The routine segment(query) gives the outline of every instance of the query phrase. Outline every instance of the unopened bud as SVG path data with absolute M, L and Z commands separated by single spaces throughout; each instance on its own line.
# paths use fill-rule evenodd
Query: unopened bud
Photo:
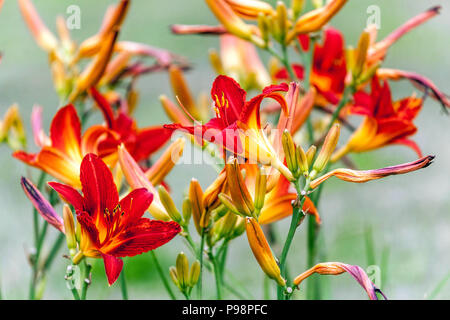
M 158 188 L 158 192 L 161 202 L 172 220 L 178 223 L 182 222 L 182 218 L 180 213 L 176 207 L 171 196 L 163 186 L 159 186 Z
M 176 261 L 176 265 L 177 277 L 180 288 L 186 288 L 189 282 L 189 264 L 188 259 L 185 254 L 182 252 L 178 254 Z
M 302 11 L 304 6 L 305 0 L 292 0 L 291 2 L 291 6 L 293 15 L 293 19 L 296 21 Z
M 316 146 L 313 145 L 309 147 L 306 153 L 306 157 L 308 162 L 308 167 L 311 167 L 312 164 L 317 150 Z
M 241 214 L 233 203 L 233 201 L 227 194 L 223 193 L 222 193 L 218 195 L 218 197 L 222 204 L 229 210 L 236 214 L 241 215 Z
M 305 152 L 301 146 L 299 144 L 296 149 L 296 156 L 300 171 L 304 176 L 307 176 L 309 172 L 309 166 L 307 156 Z
M 294 143 L 291 135 L 288 130 L 283 131 L 282 139 L 282 143 L 285 155 L 287 165 L 289 169 L 294 176 L 298 170 L 298 165 L 297 161 L 295 144 Z
M 188 197 L 183 200 L 182 207 L 183 221 L 186 226 L 189 222 L 192 214 L 192 210 L 191 203 Z
M 213 68 L 217 74 L 224 74 L 224 68 L 219 54 L 216 49 L 210 49 L 209 52 L 209 56 L 210 62 Z
M 278 1 L 277 4 L 276 8 L 277 14 L 277 20 L 278 28 L 280 32 L 280 35 L 281 41 L 284 41 L 285 36 L 286 36 L 288 20 L 287 10 L 286 6 L 283 1 Z
M 262 13 L 260 12 L 258 16 L 258 26 L 261 33 L 261 37 L 265 44 L 267 44 L 269 40 L 270 27 L 269 24 L 267 17 Z
M 176 286 L 181 289 L 179 283 L 178 278 L 177 271 L 175 267 L 172 266 L 169 268 L 169 272 L 171 279 Z
M 189 275 L 189 286 L 191 287 L 195 286 L 199 279 L 200 273 L 200 263 L 197 259 L 191 266 L 190 272 Z
M 77 244 L 76 237 L 76 233 L 74 224 L 74 220 L 72 212 L 69 206 L 68 205 L 64 205 L 63 211 L 63 215 L 64 227 L 67 245 L 71 256 L 74 256 L 76 252 Z
M 267 184 L 267 177 L 265 169 L 262 166 L 258 171 L 256 179 L 255 190 L 255 197 L 254 204 L 255 208 L 259 211 L 263 208 L 266 194 Z
M 356 50 L 356 56 L 354 68 L 352 71 L 354 81 L 355 80 L 357 80 L 364 68 L 365 63 L 366 61 L 367 53 L 370 43 L 370 37 L 369 32 L 365 31 L 361 34 L 361 35 L 359 40 L 357 49 Z
M 337 145 L 339 139 L 340 129 L 340 124 L 334 124 L 329 131 L 326 137 L 320 152 L 315 161 L 313 165 L 313 170 L 318 173 L 322 171 L 328 162 L 331 156 Z

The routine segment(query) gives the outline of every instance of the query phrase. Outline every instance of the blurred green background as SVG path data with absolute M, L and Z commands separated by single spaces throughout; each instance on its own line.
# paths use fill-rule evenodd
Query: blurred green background
M 416 122 L 420 129 L 414 138 L 425 154 L 435 154 L 437 158 L 431 167 L 408 175 L 396 176 L 366 184 L 352 184 L 334 180 L 327 182 L 319 209 L 323 220 L 319 247 L 321 260 L 342 262 L 359 265 L 364 268 L 373 263 L 382 267 L 382 289 L 390 299 L 423 299 L 450 273 L 450 211 L 449 186 L 450 142 L 449 117 L 444 115 L 437 103 L 428 98 Z M 409 18 L 437 4 L 444 5 L 441 15 L 404 37 L 390 50 L 384 66 L 418 72 L 429 77 L 445 92 L 450 92 L 449 59 L 450 2 L 446 1 L 374 0 L 350 0 L 339 15 L 330 23 L 344 32 L 347 44 L 355 45 L 368 17 L 367 8 L 372 4 L 381 8 L 381 28 L 378 35 L 382 37 Z M 3 115 L 8 106 L 17 101 L 27 127 L 30 146 L 32 141 L 29 123 L 32 105 L 38 103 L 44 107 L 44 127 L 46 131 L 58 106 L 58 99 L 53 89 L 46 54 L 37 47 L 23 21 L 16 1 L 7 0 L 0 14 L 0 50 L 3 54 L 0 70 L 0 114 Z M 214 75 L 208 61 L 208 48 L 218 47 L 218 39 L 213 37 L 185 36 L 173 36 L 169 30 L 169 24 L 214 24 L 215 20 L 203 1 L 194 0 L 152 1 L 134 0 L 120 36 L 123 39 L 137 41 L 168 49 L 185 56 L 192 62 L 194 68 L 186 75 L 194 93 L 209 91 Z M 0 280 L 3 297 L 7 299 L 27 299 L 30 271 L 25 254 L 32 244 L 32 219 L 31 206 L 20 188 L 19 178 L 27 172 L 25 166 L 12 158 L 10 149 L 3 144 L 0 148 Z M 97 32 L 106 7 L 115 2 L 106 0 L 52 1 L 36 1 L 36 7 L 49 28 L 55 31 L 55 18 L 57 14 L 65 15 L 68 5 L 77 4 L 81 9 L 81 29 L 72 31 L 73 37 L 79 41 Z M 168 298 L 147 253 L 126 261 L 126 275 L 129 282 L 129 298 L 156 299 Z M 247 287 L 253 298 L 262 298 L 263 275 L 253 257 L 244 236 L 231 244 L 228 265 L 235 278 Z M 172 96 L 166 73 L 148 75 L 139 81 L 141 96 L 137 117 L 140 126 L 168 122 L 157 100 L 160 93 Z M 199 165 L 178 165 L 167 178 L 178 204 L 191 178 L 197 177 L 204 188 L 214 179 L 214 169 Z M 415 156 L 410 149 L 402 147 L 389 147 L 354 157 L 360 168 L 375 168 L 413 160 Z M 322 277 L 320 281 L 326 289 L 322 298 L 349 299 L 365 299 L 366 295 L 349 275 Z M 71 299 L 70 291 L 66 289 L 63 277 L 67 263 L 66 259 L 58 258 L 49 274 L 45 299 Z M 108 288 L 102 264 L 97 262 L 94 266 L 93 284 L 87 298 L 120 299 L 118 284 Z M 306 269 L 306 225 L 299 229 L 290 258 L 291 273 L 300 273 Z M 177 239 L 157 252 L 165 269 L 174 264 L 176 255 L 181 250 L 187 251 L 181 239 Z M 413 89 L 407 82 L 391 84 L 397 98 L 411 94 Z M 207 275 L 204 285 L 208 292 L 205 298 L 214 298 L 214 280 Z M 373 239 L 375 261 L 371 261 L 366 243 L 370 233 Z M 283 239 L 289 225 L 287 220 L 277 224 L 276 230 Z M 446 284 L 435 298 L 450 299 L 450 284 Z M 48 239 L 54 238 L 57 232 L 51 229 Z

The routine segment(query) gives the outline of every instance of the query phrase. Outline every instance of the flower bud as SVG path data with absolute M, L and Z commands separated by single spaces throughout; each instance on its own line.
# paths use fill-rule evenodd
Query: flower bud
M 67 246 L 69 250 L 71 256 L 74 256 L 77 246 L 76 234 L 73 215 L 71 209 L 66 203 L 63 208 L 63 213 L 64 229 L 66 238 Z
M 255 197 L 254 204 L 255 208 L 259 211 L 263 208 L 266 194 L 267 184 L 267 175 L 265 170 L 262 166 L 258 171 L 256 178 L 255 189 Z
M 261 228 L 255 219 L 251 218 L 246 218 L 246 231 L 249 244 L 256 259 L 262 269 L 269 277 L 277 282 L 279 286 L 285 286 L 286 281 L 281 275 L 280 269 L 273 255 L 270 247 Z
M 171 266 L 169 269 L 169 272 L 171 279 L 176 286 L 180 289 L 181 289 L 180 286 L 178 279 L 177 271 L 175 267 Z
M 360 37 L 356 51 L 356 57 L 355 61 L 354 68 L 352 71 L 353 76 L 353 80 L 356 81 L 359 77 L 364 69 L 364 66 L 366 61 L 367 53 L 370 43 L 370 37 L 369 32 L 365 31 L 364 30 Z
M 192 96 L 182 71 L 179 67 L 173 65 L 169 67 L 169 75 L 171 84 L 174 94 L 179 100 L 181 103 L 192 116 L 197 119 L 199 115 L 196 108 L 195 102 Z
M 233 205 L 235 206 L 240 214 L 246 216 L 252 216 L 254 210 L 254 206 L 253 201 L 249 192 L 246 186 L 244 179 L 240 170 L 239 164 L 236 158 L 233 158 L 230 162 L 226 164 L 227 183 L 229 188 L 230 193 Z
M 177 277 L 179 285 L 179 287 L 183 289 L 187 287 L 189 283 L 189 264 L 188 259 L 185 254 L 182 252 L 178 254 L 176 261 L 176 265 Z
M 302 11 L 304 6 L 305 0 L 292 0 L 291 3 L 291 7 L 293 15 L 293 19 L 296 20 L 299 16 Z
M 306 153 L 306 155 L 308 163 L 308 167 L 311 167 L 312 164 L 317 150 L 316 146 L 313 145 L 309 147 Z
M 277 20 L 278 27 L 280 34 L 280 38 L 283 42 L 286 35 L 288 22 L 288 17 L 286 5 L 282 1 L 278 1 L 276 6 Z
M 340 129 L 340 124 L 334 124 L 329 131 L 326 137 L 320 152 L 315 161 L 313 165 L 313 170 L 316 174 L 320 172 L 324 169 L 330 158 L 337 145 L 339 139 Z
M 233 232 L 238 216 L 232 212 L 228 212 L 227 214 L 218 221 L 216 223 L 214 226 L 214 230 L 213 231 L 216 242 L 224 238 L 228 238 L 231 233 Z
M 182 203 L 182 207 L 183 221 L 185 225 L 188 225 L 192 214 L 192 210 L 191 203 L 189 199 L 190 198 L 185 198 Z
M 296 154 L 296 148 L 291 135 L 288 130 L 284 130 L 282 137 L 282 143 L 285 155 L 287 165 L 292 174 L 293 174 L 295 177 L 298 170 L 298 166 Z
M 191 181 L 189 189 L 189 198 L 191 203 L 193 220 L 197 230 L 200 235 L 203 229 L 209 225 L 209 220 L 205 209 L 203 205 L 203 192 L 199 183 L 194 177 Z
M 223 205 L 229 210 L 234 213 L 238 215 L 242 215 L 242 212 L 241 214 L 233 203 L 233 200 L 228 195 L 224 193 L 220 193 L 218 196 L 218 197 Z
M 261 37 L 265 44 L 267 44 L 269 40 L 269 36 L 270 30 L 269 22 L 265 14 L 264 14 L 260 12 L 258 15 L 258 26 L 261 33 Z
M 238 216 L 237 219 L 234 229 L 231 235 L 230 234 L 230 239 L 236 238 L 244 233 L 246 229 L 246 221 L 244 217 Z
M 158 192 L 161 202 L 172 220 L 178 223 L 182 221 L 181 215 L 175 205 L 172 198 L 165 188 L 163 186 L 159 186 L 158 188 Z
M 308 176 L 309 172 L 309 166 L 307 156 L 305 152 L 301 146 L 299 144 L 296 149 L 296 156 L 300 171 L 305 177 Z
M 200 263 L 197 259 L 196 261 L 192 263 L 191 268 L 189 274 L 189 285 L 190 287 L 194 287 L 197 283 L 199 279 L 200 273 Z

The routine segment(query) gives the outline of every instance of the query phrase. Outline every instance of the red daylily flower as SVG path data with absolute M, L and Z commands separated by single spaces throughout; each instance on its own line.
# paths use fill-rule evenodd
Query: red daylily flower
M 256 96 L 250 100 L 246 102 L 246 93 L 239 85 L 236 81 L 229 77 L 220 74 L 215 80 L 212 87 L 211 94 L 213 101 L 215 101 L 215 107 L 216 117 L 212 119 L 207 123 L 203 125 L 191 126 L 186 126 L 179 124 L 165 125 L 165 127 L 174 130 L 179 129 L 183 129 L 200 139 L 215 143 L 227 151 L 239 156 L 268 165 L 269 164 L 273 166 L 288 176 L 290 175 L 288 170 L 277 157 L 276 153 L 267 138 L 261 126 L 260 117 L 260 106 L 264 98 L 271 98 L 275 100 L 280 104 L 282 109 L 287 113 L 287 105 L 283 95 L 279 91 L 285 92 L 288 91 L 288 85 L 284 83 L 279 85 L 272 85 L 265 88 L 262 93 Z
M 120 109 L 116 114 L 107 99 L 98 92 L 95 88 L 91 88 L 90 92 L 103 114 L 108 128 L 118 134 L 122 143 L 123 143 L 129 152 L 137 162 L 148 159 L 151 154 L 159 150 L 170 138 L 172 131 L 160 126 L 154 126 L 141 129 L 138 129 L 136 123 L 127 113 Z M 113 140 L 111 142 L 112 146 L 116 147 Z M 109 142 L 105 141 L 105 145 Z
M 103 161 L 97 156 L 93 154 L 87 154 L 81 163 L 80 174 L 83 195 L 70 186 L 54 182 L 49 182 L 50 186 L 75 208 L 77 220 L 81 227 L 80 253 L 85 256 L 95 258 L 103 258 L 107 277 L 110 285 L 116 281 L 122 269 L 123 263 L 121 257 L 137 255 L 159 247 L 173 239 L 181 230 L 180 226 L 175 222 L 165 222 L 141 217 L 153 201 L 153 195 L 144 188 L 136 189 L 120 200 L 117 189 L 111 172 Z
M 339 30 L 332 28 L 327 28 L 324 33 L 324 41 L 322 45 L 316 43 L 314 49 L 313 60 L 313 64 L 310 77 L 311 84 L 315 87 L 318 92 L 316 104 L 324 106 L 328 103 L 334 104 L 338 103 L 345 88 L 345 79 L 347 74 L 347 70 L 345 56 L 344 38 Z M 293 68 L 299 80 L 304 80 L 304 67 L 294 63 Z M 303 35 L 298 37 L 302 48 L 307 50 L 309 46 L 309 38 Z M 289 77 L 285 68 L 275 74 L 275 79 L 288 79 Z
M 50 142 L 45 144 L 39 153 L 33 154 L 20 151 L 13 153 L 13 156 L 29 165 L 36 167 L 44 171 L 65 183 L 77 188 L 81 186 L 79 176 L 80 165 L 84 156 L 88 153 L 96 153 L 109 165 L 114 165 L 117 160 L 117 147 L 120 143 L 117 133 L 101 125 L 96 125 L 92 126 L 81 136 L 81 124 L 74 106 L 68 105 L 58 111 L 52 121 L 50 128 Z
M 350 108 L 350 113 L 365 116 L 364 120 L 359 127 L 350 138 L 347 144 L 336 153 L 333 157 L 333 161 L 337 160 L 343 155 L 349 152 L 362 152 L 380 148 L 386 145 L 393 144 L 402 144 L 412 148 L 421 158 L 422 154 L 417 144 L 407 138 L 416 133 L 417 129 L 413 122 L 422 107 L 422 99 L 413 96 L 405 98 L 395 102 L 392 102 L 391 92 L 387 81 L 384 81 L 382 87 L 379 80 L 376 76 L 372 79 L 370 95 L 363 91 L 359 91 L 354 94 L 354 101 Z

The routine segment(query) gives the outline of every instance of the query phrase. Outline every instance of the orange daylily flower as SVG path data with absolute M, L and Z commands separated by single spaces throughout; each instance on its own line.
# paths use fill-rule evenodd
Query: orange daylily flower
M 70 186 L 54 182 L 48 183 L 58 194 L 75 208 L 77 220 L 81 227 L 80 251 L 73 259 L 74 264 L 78 263 L 83 256 L 95 258 L 103 258 L 107 277 L 110 285 L 116 281 L 124 264 L 120 257 L 131 257 L 158 248 L 173 239 L 181 230 L 180 226 L 174 221 L 166 222 L 141 217 L 150 205 L 154 196 L 144 188 L 136 189 L 120 200 L 118 192 L 111 173 L 106 164 L 97 156 L 93 154 L 87 154 L 81 163 L 80 174 L 83 195 Z
M 214 82 L 212 87 L 211 96 L 215 104 L 216 118 L 214 118 L 204 125 L 190 126 L 186 126 L 179 124 L 165 125 L 165 127 L 174 130 L 183 129 L 197 138 L 218 144 L 224 151 L 249 159 L 266 165 L 270 165 L 274 167 L 291 180 L 293 179 L 292 175 L 286 167 L 277 156 L 264 131 L 261 127 L 260 114 L 260 105 L 265 98 L 271 98 L 277 101 L 285 112 L 287 112 L 287 107 L 286 102 L 283 96 L 279 91 L 287 91 L 289 87 L 285 84 L 273 85 L 265 88 L 262 93 L 253 98 L 249 101 L 246 101 L 246 93 L 235 80 L 226 76 L 218 76 Z
M 350 113 L 363 115 L 364 119 L 360 126 L 352 135 L 346 145 L 336 152 L 331 161 L 336 161 L 349 152 L 364 152 L 379 148 L 391 144 L 402 144 L 411 147 L 421 157 L 421 152 L 418 146 L 407 138 L 417 131 L 413 121 L 421 109 L 423 100 L 412 96 L 392 103 L 391 92 L 388 84 L 385 80 L 382 87 L 378 78 L 374 77 L 372 82 L 370 95 L 362 91 L 354 93 L 354 101 L 350 108 Z
M 120 142 L 118 134 L 101 125 L 95 125 L 91 127 L 81 136 L 81 124 L 75 109 L 74 105 L 67 105 L 58 111 L 52 121 L 50 128 L 50 144 L 43 146 L 40 152 L 32 154 L 21 151 L 14 152 L 13 156 L 29 165 L 36 167 L 44 171 L 65 183 L 77 188 L 81 188 L 81 183 L 79 178 L 80 172 L 80 165 L 85 154 L 92 153 L 96 153 L 112 167 L 118 159 L 115 150 Z M 104 141 L 108 141 L 108 144 L 103 144 Z M 111 145 L 116 145 L 112 149 Z
M 345 86 L 347 73 L 347 69 L 345 55 L 345 46 L 343 36 L 339 30 L 329 27 L 324 32 L 324 39 L 323 44 L 316 43 L 314 48 L 313 61 L 310 77 L 310 81 L 313 86 L 317 90 L 317 94 L 314 103 L 320 106 L 324 106 L 330 103 L 334 105 L 338 104 L 342 96 Z M 297 64 L 293 64 L 293 68 L 299 81 L 304 79 L 304 66 Z M 280 69 L 274 76 L 275 79 L 289 79 L 286 69 Z M 300 36 L 299 40 L 302 44 L 302 48 L 309 48 L 309 37 L 305 36 Z

